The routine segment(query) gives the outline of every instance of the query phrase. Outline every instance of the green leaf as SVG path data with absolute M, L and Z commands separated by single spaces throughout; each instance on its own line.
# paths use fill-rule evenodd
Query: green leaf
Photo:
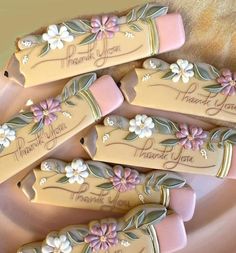
M 90 74 L 85 74 L 81 76 L 80 77 L 78 80 L 78 84 L 79 90 L 85 90 L 87 89 L 93 84 L 97 77 L 96 73 L 88 73 Z
M 160 142 L 160 144 L 164 145 L 165 146 L 174 146 L 179 143 L 179 139 L 167 139 L 165 140 Z
M 82 250 L 81 253 L 91 253 L 92 252 L 92 248 L 88 245 L 90 244 L 86 244 Z
M 215 85 L 211 85 L 203 87 L 203 89 L 211 93 L 219 93 L 225 88 L 223 87 L 219 84 L 213 84 Z
M 211 72 L 215 75 L 215 79 L 219 77 L 220 75 L 220 71 L 214 67 L 215 66 L 210 65 Z
M 75 102 L 74 104 L 73 102 L 69 100 L 65 100 L 65 104 L 72 106 L 75 106 Z
M 30 132 L 30 134 L 35 134 L 42 130 L 44 125 L 43 122 L 43 120 L 40 121 L 34 124 Z
M 18 116 L 28 121 L 29 122 L 32 120 L 34 115 L 33 112 L 23 112 L 18 115 Z
M 145 18 L 145 13 L 149 5 L 148 3 L 140 7 L 137 11 L 136 16 L 137 20 L 144 18 Z
M 138 25 L 134 23 L 130 23 L 132 24 L 128 24 L 129 28 L 134 31 L 137 32 L 143 31 L 142 30 L 142 28 Z
M 59 180 L 55 181 L 58 183 L 67 183 L 69 180 L 70 179 L 66 176 L 61 177 Z
M 42 49 L 40 53 L 39 57 L 43 57 L 44 56 L 50 51 L 50 47 L 49 43 L 46 43 L 44 47 Z
M 1 143 L 0 148 L 0 154 L 2 151 L 3 153 L 4 147 Z
M 233 130 L 232 129 L 228 129 L 224 131 L 223 131 L 221 135 L 221 141 L 225 141 L 232 133 Z
M 67 100 L 68 99 L 70 94 L 69 95 L 69 91 L 68 87 L 64 87 L 64 88 L 62 92 L 62 96 L 61 94 L 62 100 L 63 102 Z
M 14 129 L 15 128 L 20 128 L 25 126 L 29 124 L 29 122 L 22 119 L 22 118 L 18 116 L 12 119 L 7 122 L 6 123 L 7 127 L 8 125 L 9 127 Z
M 193 64 L 193 69 L 195 74 L 198 79 L 203 80 L 212 80 L 212 79 L 209 74 L 207 70 L 202 67 L 201 67 L 197 64 Z
M 229 136 L 226 140 L 233 144 L 236 144 L 236 134 L 233 134 Z
M 107 176 L 106 178 L 110 178 L 114 176 L 115 175 L 113 169 L 109 168 L 104 168 L 104 171 Z
M 144 192 L 146 195 L 150 195 L 151 193 L 151 187 L 147 186 L 144 186 Z
M 130 132 L 124 139 L 128 141 L 130 141 L 135 140 L 138 136 L 139 135 L 135 134 L 135 132 Z
M 168 178 L 161 184 L 167 188 L 171 189 L 174 188 L 179 188 L 185 185 L 185 180 L 183 180 L 175 178 Z
M 162 76 L 161 78 L 167 80 L 169 80 L 173 78 L 176 74 L 177 73 L 173 73 L 171 70 L 169 71 Z
M 122 231 L 128 230 L 129 228 L 133 226 L 133 217 L 132 217 L 128 219 L 127 223 L 125 223 L 123 229 L 122 227 Z
M 73 96 L 77 94 L 79 90 L 79 85 L 77 80 L 75 79 L 72 83 L 69 88 L 71 92 L 71 93 Z
M 69 231 L 66 233 L 69 240 L 72 244 L 77 245 L 83 243 L 84 243 L 84 238 L 82 238 L 75 233 L 73 232 L 75 231 Z
M 129 239 L 134 240 L 139 239 L 139 237 L 135 234 L 132 232 L 124 232 L 124 235 L 128 237 Z
M 102 169 L 94 165 L 90 164 L 88 164 L 88 168 L 90 173 L 96 177 L 100 178 L 104 178 L 104 174 L 102 170 L 100 170 Z
M 146 211 L 142 210 L 140 211 L 136 214 L 134 219 L 135 227 L 138 228 L 143 221 L 145 216 L 145 212 Z
M 169 120 L 163 118 L 153 117 L 152 118 L 154 122 L 155 126 L 155 127 L 158 131 L 159 133 L 166 134 L 173 134 L 177 131 L 179 131 L 179 129 L 176 123 L 173 122 Z
M 79 34 L 83 34 L 89 31 L 88 27 L 85 27 L 83 22 L 82 22 L 79 20 L 74 20 L 70 21 L 63 23 L 71 32 Z
M 126 19 L 127 17 L 127 23 L 129 23 L 135 20 L 135 9 L 133 9 L 127 14 Z
M 161 16 L 167 14 L 168 10 L 168 7 L 164 6 L 153 6 L 149 8 L 146 13 L 146 18 L 150 18 L 153 19 L 159 16 Z
M 79 44 L 80 45 L 87 45 L 94 42 L 96 40 L 97 34 L 95 33 L 91 33 L 91 34 L 84 38 Z
M 96 186 L 96 187 L 106 190 L 110 190 L 114 188 L 113 183 L 109 182 L 108 183 L 104 183 Z
M 147 214 L 144 219 L 142 223 L 142 225 L 145 225 L 152 224 L 165 217 L 166 213 L 166 209 L 162 209 L 164 210 L 159 210 L 153 211 Z

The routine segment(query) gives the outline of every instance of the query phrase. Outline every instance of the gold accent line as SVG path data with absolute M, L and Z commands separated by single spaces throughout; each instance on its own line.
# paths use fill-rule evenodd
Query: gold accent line
M 85 98 L 85 101 L 87 101 L 91 109 L 95 119 L 97 120 L 101 118 L 102 116 L 101 110 L 94 97 L 90 91 L 88 90 L 82 90 L 84 91 L 80 91 L 79 94 L 84 100 Z
M 161 200 L 162 204 L 166 207 L 168 207 L 170 202 L 170 190 L 167 188 L 162 186 L 160 190 L 161 196 Z
M 149 225 L 147 229 L 148 229 L 149 234 L 150 234 L 154 249 L 154 253 L 160 253 L 160 247 L 158 239 L 156 232 L 156 231 L 153 225 Z
M 232 156 L 233 150 L 233 145 L 230 143 L 226 141 L 224 144 L 224 149 L 223 160 L 220 168 L 219 171 L 218 171 L 216 176 L 220 178 L 223 178 L 227 176 L 229 172 L 231 165 Z
M 155 20 L 152 19 L 148 20 L 148 22 L 150 31 L 150 35 L 149 38 L 151 50 L 151 55 L 155 55 L 158 54 L 159 50 L 159 43 L 158 32 L 156 26 Z

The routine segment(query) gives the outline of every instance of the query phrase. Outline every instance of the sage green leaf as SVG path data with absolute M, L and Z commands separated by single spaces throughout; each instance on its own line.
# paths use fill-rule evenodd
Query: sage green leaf
M 73 20 L 63 23 L 72 33 L 83 34 L 87 32 L 88 32 L 88 28 L 85 28 L 84 24 L 81 22 L 79 21 L 81 20 Z
M 65 104 L 72 106 L 75 106 L 75 102 L 74 104 L 71 100 L 65 100 Z
M 42 120 L 34 124 L 30 132 L 30 134 L 35 134 L 42 130 L 44 125 Z
M 96 73 L 88 73 L 90 74 L 85 74 L 81 76 L 80 77 L 78 80 L 79 91 L 80 90 L 85 90 L 87 89 L 93 84 L 97 77 Z
M 212 79 L 209 74 L 207 70 L 205 68 L 201 67 L 197 64 L 193 64 L 193 69 L 196 77 L 201 80 L 212 80 Z
M 169 80 L 173 78 L 176 74 L 177 73 L 173 73 L 171 70 L 169 71 L 162 76 L 161 78 L 167 80 Z
M 233 144 L 235 145 L 236 143 L 236 134 L 234 134 L 230 135 L 227 139 L 227 141 L 228 141 Z
M 2 151 L 3 153 L 4 147 L 1 143 L 0 148 L 0 154 Z
M 80 236 L 79 236 L 75 233 L 73 232 L 75 231 L 69 231 L 66 233 L 69 240 L 73 245 L 77 245 L 83 243 L 84 243 L 84 239 Z
M 33 119 L 34 115 L 33 112 L 23 112 L 18 115 L 18 116 L 25 120 L 29 122 Z
M 155 176 L 153 173 L 147 180 L 146 183 L 147 186 L 151 185 L 153 182 L 153 180 Z
M 115 175 L 114 171 L 110 168 L 104 168 L 104 171 L 107 176 L 106 178 L 110 178 L 114 176 Z
M 92 252 L 92 248 L 88 245 L 90 244 L 86 244 L 82 250 L 81 253 L 91 253 Z
M 212 85 L 211 85 L 203 87 L 203 89 L 211 93 L 219 93 L 225 88 L 223 87 L 219 84 L 214 84 Z
M 137 11 L 136 16 L 137 20 L 144 18 L 145 18 L 145 13 L 149 5 L 148 3 L 140 7 Z
M 40 53 L 39 57 L 43 57 L 44 56 L 50 51 L 50 47 L 49 43 L 46 43 L 44 47 L 42 49 Z
M 165 187 L 170 189 L 183 187 L 185 184 L 185 180 L 183 180 L 175 178 L 168 178 L 161 184 Z
M 166 213 L 166 209 L 162 209 L 164 210 L 156 210 L 151 212 L 146 215 L 141 225 L 146 225 L 153 224 L 159 221 L 163 218 L 165 217 Z
M 134 219 L 135 227 L 138 228 L 143 221 L 145 216 L 145 210 L 142 210 L 140 211 L 136 214 Z
M 67 183 L 69 180 L 70 179 L 66 176 L 61 177 L 59 180 L 55 181 L 58 183 Z
M 179 143 L 179 139 L 166 139 L 168 140 L 164 140 L 160 142 L 161 145 L 168 146 L 174 146 Z
M 135 9 L 132 9 L 127 15 L 126 17 L 127 21 L 127 23 L 129 23 L 135 20 Z
M 123 229 L 122 227 L 122 231 L 124 231 L 130 229 L 133 225 L 133 217 L 131 217 L 131 219 L 130 217 L 126 223 L 125 222 Z
M 64 87 L 64 89 L 63 89 L 61 97 L 62 97 L 62 101 L 66 101 L 69 97 L 70 96 L 68 87 Z
M 100 170 L 102 169 L 94 165 L 90 164 L 88 164 L 88 168 L 90 173 L 96 177 L 100 178 L 104 178 L 104 174 L 102 170 Z
M 149 8 L 146 12 L 146 18 L 150 18 L 153 19 L 160 16 L 167 14 L 168 10 L 168 7 L 164 6 L 153 6 Z
M 114 188 L 113 183 L 109 182 L 108 183 L 104 183 L 96 186 L 96 187 L 106 190 L 110 190 Z
M 220 75 L 220 71 L 214 67 L 215 66 L 210 65 L 211 72 L 215 74 L 215 79 L 219 77 Z
M 93 27 L 91 27 L 91 22 L 88 20 L 80 19 L 79 22 L 84 25 L 85 29 L 86 27 L 88 31 L 89 30 Z
M 128 23 L 129 28 L 134 31 L 137 32 L 143 31 L 142 30 L 142 29 L 139 25 L 134 23 L 130 23 L 129 25 Z
M 129 239 L 134 240 L 139 239 L 139 238 L 135 233 L 131 232 L 124 232 L 124 235 L 128 237 Z
M 169 120 L 163 118 L 153 117 L 152 118 L 154 122 L 155 126 L 155 127 L 158 131 L 159 133 L 164 134 L 173 134 L 178 131 L 179 131 L 179 129 L 176 123 L 173 122 Z
M 91 34 L 84 38 L 79 44 L 80 45 L 87 45 L 92 43 L 96 40 L 97 34 L 95 33 L 91 33 Z
M 144 192 L 146 195 L 150 195 L 151 193 L 151 188 L 148 186 L 144 186 Z
M 130 132 L 124 139 L 128 141 L 132 141 L 136 139 L 138 136 L 139 135 L 135 134 L 135 132 Z
M 226 130 L 222 132 L 221 137 L 221 141 L 223 141 L 227 139 L 232 133 L 233 130 L 231 129 L 226 129 Z
M 12 119 L 7 122 L 6 121 L 6 125 L 10 127 L 11 128 L 15 129 L 16 128 L 20 128 L 25 126 L 29 124 L 29 122 L 22 119 L 22 118 L 18 116 Z
M 69 88 L 71 93 L 73 96 L 77 94 L 79 90 L 79 85 L 77 80 L 76 79 L 74 80 L 73 81 Z

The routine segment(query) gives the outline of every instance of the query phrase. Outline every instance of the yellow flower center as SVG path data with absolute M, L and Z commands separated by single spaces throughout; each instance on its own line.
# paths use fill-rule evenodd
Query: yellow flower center
M 0 136 L 0 140 L 4 140 L 6 136 L 5 133 L 1 133 Z
M 101 236 L 100 239 L 101 242 L 106 242 L 106 236 Z
M 44 116 L 48 116 L 49 115 L 49 111 L 48 110 L 44 110 L 43 113 Z
M 190 141 L 194 140 L 194 137 L 190 135 L 189 134 L 188 138 Z
M 141 123 L 140 126 L 141 129 L 144 129 L 145 128 L 145 124 L 143 123 Z
M 103 25 L 100 26 L 100 31 L 103 32 L 106 30 L 106 27 Z
M 126 184 L 126 179 L 124 178 L 122 178 L 121 181 L 122 184 Z
M 236 85 L 236 81 L 235 80 L 232 80 L 228 83 L 232 86 L 235 86 Z
M 58 248 L 54 248 L 54 249 L 53 253 L 61 253 L 60 249 Z

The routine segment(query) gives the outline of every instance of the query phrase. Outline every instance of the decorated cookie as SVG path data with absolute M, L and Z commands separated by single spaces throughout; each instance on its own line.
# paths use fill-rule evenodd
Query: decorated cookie
M 75 19 L 58 24 L 49 25 L 41 34 L 25 36 L 18 41 L 18 52 L 15 53 L 10 60 L 5 73 L 11 79 L 26 87 L 32 86 L 104 68 L 135 60 L 156 54 L 176 49 L 182 46 L 185 40 L 185 35 L 181 16 L 178 14 L 170 14 L 166 15 L 168 8 L 164 6 L 158 6 L 156 3 L 148 4 L 132 9 L 125 16 L 119 17 L 111 14 L 93 17 L 87 20 L 81 19 Z
M 132 119 L 128 119 L 124 117 L 111 115 L 104 119 L 104 125 L 98 125 L 92 128 L 88 134 L 81 140 L 84 148 L 93 160 L 107 161 L 114 163 L 127 164 L 133 166 L 138 166 L 156 169 L 170 170 L 222 177 L 236 177 L 234 162 L 235 158 L 235 146 L 233 146 L 236 142 L 236 130 L 224 127 L 217 128 L 207 131 L 198 126 L 188 125 L 184 123 L 178 124 L 167 119 L 155 116 L 137 115 Z
M 143 203 L 159 203 L 174 210 L 178 214 L 186 221 L 192 218 L 194 210 L 196 197 L 194 191 L 187 185 L 185 180 L 176 174 L 170 172 L 152 171 L 145 174 L 139 172 L 135 169 L 119 165 L 111 166 L 101 162 L 89 161 L 85 161 L 80 158 L 78 158 L 69 163 L 54 159 L 48 159 L 41 163 L 41 168 L 32 170 L 20 183 L 20 187 L 26 195 L 32 202 L 43 203 L 68 207 L 99 210 L 124 213 L 132 208 Z
M 159 59 L 151 58 L 144 61 L 142 70 L 141 68 L 135 69 L 126 75 L 121 81 L 121 88 L 128 102 L 135 105 L 157 109 L 188 114 L 196 116 L 206 117 L 210 119 L 221 121 L 221 123 L 228 122 L 236 123 L 236 106 L 235 102 L 236 88 L 236 73 L 227 69 L 218 70 L 214 66 L 204 63 L 195 63 L 180 59 L 174 63 L 169 64 Z
M 20 253 L 33 253 L 37 252 L 48 253 L 56 252 L 61 253 L 74 253 L 78 252 L 85 253 L 100 252 L 102 253 L 109 252 L 113 253 L 118 252 L 157 253 L 164 253 L 177 251 L 185 246 L 186 242 L 186 234 L 182 220 L 175 214 L 167 214 L 167 210 L 161 205 L 150 204 L 138 206 L 130 211 L 122 218 L 117 220 L 113 218 L 90 222 L 89 225 L 77 225 L 67 227 L 58 232 L 53 232 L 47 235 L 46 239 L 43 242 L 27 244 L 20 248 L 17 252 Z
M 120 106 L 123 101 L 123 96 L 113 80 L 110 76 L 102 76 L 98 80 L 95 73 L 90 73 L 73 78 L 68 82 L 60 95 L 55 98 L 49 98 L 31 106 L 29 111 L 22 112 L 0 126 L 0 183 L 33 163 L 83 129 Z

